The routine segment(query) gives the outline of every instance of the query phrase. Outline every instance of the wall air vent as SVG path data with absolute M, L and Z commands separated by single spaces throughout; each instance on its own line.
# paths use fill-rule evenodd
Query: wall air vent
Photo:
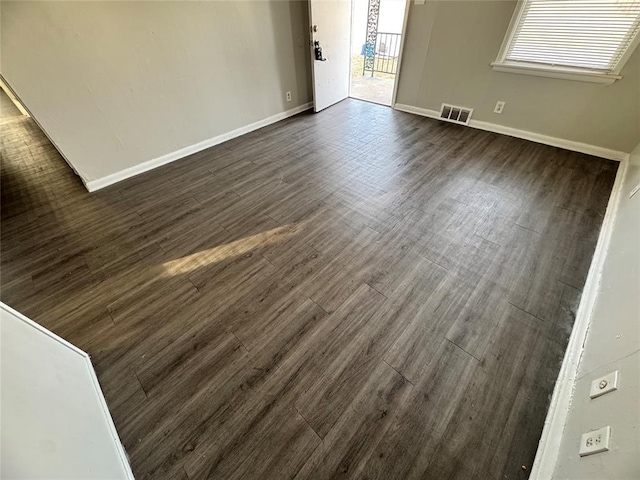
M 440 119 L 443 120 L 459 124 L 468 125 L 473 111 L 473 109 L 457 106 L 446 104 L 442 104 L 440 115 Z

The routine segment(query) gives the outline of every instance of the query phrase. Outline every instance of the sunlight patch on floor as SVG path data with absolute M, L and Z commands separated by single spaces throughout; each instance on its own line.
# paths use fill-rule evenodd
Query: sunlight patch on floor
M 255 249 L 268 246 L 285 240 L 296 234 L 297 230 L 293 224 L 288 224 L 273 229 L 195 253 L 167 262 L 162 265 L 163 269 L 163 276 L 169 277 L 189 273 L 203 267 L 218 263 L 228 259 L 243 255 Z M 297 224 L 296 227 L 302 226 Z

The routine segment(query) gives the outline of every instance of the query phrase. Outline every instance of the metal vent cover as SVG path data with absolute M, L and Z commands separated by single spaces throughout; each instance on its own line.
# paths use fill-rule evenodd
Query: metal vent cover
M 440 119 L 451 122 L 459 124 L 468 125 L 472 115 L 473 109 L 464 107 L 451 105 L 443 103 L 441 109 L 440 115 Z

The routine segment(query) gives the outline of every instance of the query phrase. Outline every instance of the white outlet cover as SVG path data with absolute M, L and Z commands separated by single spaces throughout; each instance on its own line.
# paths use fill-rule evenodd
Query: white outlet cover
M 583 434 L 581 438 L 579 453 L 581 457 L 603 452 L 608 451 L 611 437 L 611 426 L 607 426 L 597 430 Z
M 590 398 L 592 399 L 613 391 L 617 390 L 619 374 L 617 370 L 602 377 L 596 379 L 591 383 L 590 392 Z

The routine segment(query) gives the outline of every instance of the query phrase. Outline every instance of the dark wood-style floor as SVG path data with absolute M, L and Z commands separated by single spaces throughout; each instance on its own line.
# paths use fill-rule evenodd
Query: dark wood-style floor
M 2 300 L 90 353 L 136 478 L 303 479 L 527 479 L 617 168 L 616 163 L 530 142 L 415 116 L 349 99 L 318 114 L 303 114 L 90 195 L 30 119 L 15 117 L 2 120 Z

